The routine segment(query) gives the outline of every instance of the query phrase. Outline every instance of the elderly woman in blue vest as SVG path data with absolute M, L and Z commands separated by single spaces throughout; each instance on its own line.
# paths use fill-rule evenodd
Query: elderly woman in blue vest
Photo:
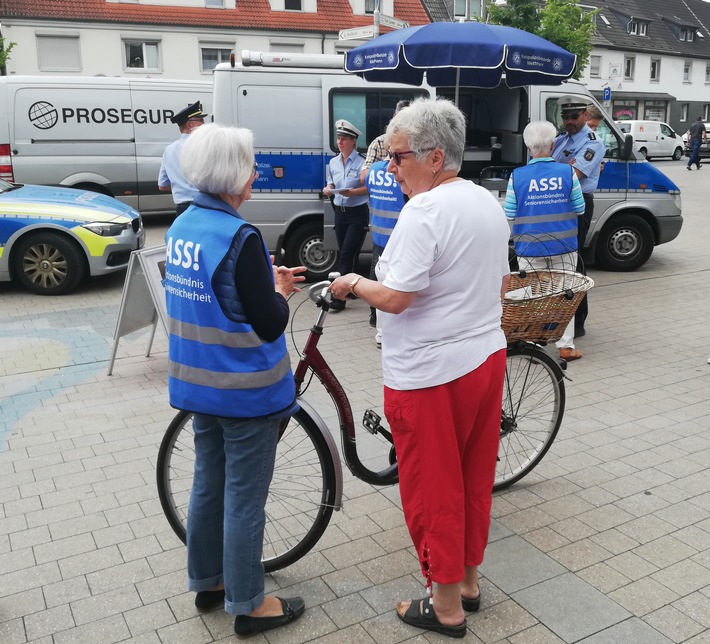
M 584 213 L 585 205 L 580 183 L 572 166 L 556 162 L 551 155 L 557 131 L 550 122 L 530 122 L 523 131 L 523 138 L 532 158 L 526 166 L 514 170 L 509 180 L 504 207 L 507 219 L 512 223 L 513 238 L 520 270 L 554 269 L 574 271 L 577 264 L 578 238 L 578 218 Z M 557 344 L 561 358 L 568 361 L 582 358 L 582 353 L 574 348 L 574 319 L 572 319 Z
M 335 233 L 339 249 L 338 270 L 343 275 L 353 271 L 368 230 L 369 220 L 368 203 L 368 193 L 360 177 L 363 169 L 364 159 L 356 150 L 356 142 L 362 132 L 344 118 L 336 122 L 337 143 L 340 154 L 330 160 L 328 168 L 329 182 L 322 191 L 326 196 L 331 197 L 335 212 Z M 330 311 L 342 311 L 345 307 L 345 300 L 334 299 Z
M 264 594 L 264 570 L 261 562 L 266 500 L 273 471 L 280 420 L 291 415 L 296 408 L 294 383 L 283 332 L 290 312 L 285 298 L 296 290 L 303 268 L 274 267 L 257 228 L 246 222 L 236 211 L 251 195 L 251 186 L 257 175 L 253 149 L 253 136 L 250 130 L 207 124 L 191 133 L 180 159 L 186 178 L 200 190 L 189 207 L 166 232 L 166 268 L 164 281 L 169 322 L 169 396 L 171 406 L 194 413 L 195 469 L 187 520 L 188 588 L 196 593 L 195 605 L 202 610 L 223 604 L 227 613 L 236 615 L 235 633 L 245 635 L 281 626 L 299 617 L 305 611 L 302 598 L 282 599 Z

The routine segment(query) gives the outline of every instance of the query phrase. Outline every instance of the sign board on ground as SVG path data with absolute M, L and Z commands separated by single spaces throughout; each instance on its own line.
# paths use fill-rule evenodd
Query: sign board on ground
M 339 31 L 339 40 L 345 40 L 361 39 L 372 38 L 374 35 L 374 25 L 369 25 L 360 27 L 345 29 Z
M 409 27 L 409 23 L 384 14 L 380 14 L 379 19 L 380 25 L 395 29 L 403 29 Z

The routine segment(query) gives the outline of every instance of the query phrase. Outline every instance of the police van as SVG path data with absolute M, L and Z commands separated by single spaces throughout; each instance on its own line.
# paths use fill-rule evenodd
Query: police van
M 179 129 L 169 119 L 190 103 L 200 100 L 206 112 L 211 113 L 212 81 L 191 81 L 88 77 L 64 77 L 0 76 L 0 178 L 10 182 L 61 186 L 89 190 L 117 198 L 144 214 L 175 213 L 171 194 L 158 191 L 157 183 L 162 154 L 166 146 L 180 136 Z
M 339 55 L 286 54 L 243 51 L 240 64 L 233 60 L 215 67 L 213 105 L 215 122 L 253 129 L 259 176 L 252 188 L 252 199 L 239 209 L 244 217 L 259 227 L 271 252 L 283 252 L 285 264 L 307 266 L 310 280 L 325 276 L 335 265 L 334 239 L 330 239 L 332 210 L 322 198 L 328 160 L 338 153 L 334 122 L 344 117 L 363 132 L 356 145 L 363 154 L 370 142 L 384 131 L 398 101 L 424 95 L 454 98 L 454 88 L 416 87 L 398 84 L 369 83 L 343 71 L 343 58 Z M 607 144 L 605 165 L 595 196 L 595 209 L 586 244 L 586 258 L 609 270 L 634 271 L 648 260 L 655 245 L 669 242 L 679 235 L 682 224 L 680 191 L 674 183 L 634 151 L 632 137 L 624 135 L 607 115 L 596 132 Z M 583 103 L 597 103 L 582 84 L 571 80 L 559 86 L 512 88 L 502 85 L 493 89 L 460 88 L 458 105 L 467 117 L 466 145 L 461 176 L 480 183 L 502 197 L 510 171 L 528 160 L 521 132 L 531 120 L 548 120 L 563 130 L 557 99 L 564 94 L 579 97 Z

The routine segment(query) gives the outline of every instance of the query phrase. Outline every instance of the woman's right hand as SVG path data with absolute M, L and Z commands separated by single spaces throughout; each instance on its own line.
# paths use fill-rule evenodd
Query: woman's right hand
M 333 195 L 333 194 L 330 189 L 335 188 L 333 184 L 328 184 L 322 189 L 322 193 L 327 196 L 329 197 Z
M 299 288 L 295 286 L 295 283 L 305 281 L 305 276 L 298 274 L 305 272 L 308 268 L 301 266 L 290 268 L 283 266 L 273 266 L 275 285 L 275 290 L 286 298 L 295 292 L 300 292 Z

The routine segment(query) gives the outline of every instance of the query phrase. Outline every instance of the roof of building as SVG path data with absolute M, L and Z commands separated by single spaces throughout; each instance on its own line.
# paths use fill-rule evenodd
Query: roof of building
M 267 0 L 238 0 L 236 9 L 220 9 L 192 7 L 167 7 L 163 5 L 148 5 L 133 3 L 109 3 L 104 0 L 0 0 L 0 18 L 28 18 L 80 22 L 101 22 L 131 24 L 172 25 L 217 28 L 239 28 L 277 30 L 312 31 L 336 33 L 341 29 L 372 24 L 372 15 L 354 15 L 348 0 L 318 0 L 318 13 L 283 11 L 273 11 Z M 429 23 L 431 20 L 421 0 L 394 0 L 394 17 L 407 21 L 412 25 Z M 383 27 L 382 32 L 389 30 Z
M 584 5 L 599 7 L 599 13 L 596 19 L 596 33 L 593 39 L 593 45 L 632 52 L 635 51 L 700 58 L 710 58 L 710 4 L 701 0 L 584 0 Z M 635 22 L 646 22 L 646 35 L 642 36 L 629 33 L 629 25 Z M 681 32 L 683 28 L 693 30 L 693 40 L 680 40 Z

